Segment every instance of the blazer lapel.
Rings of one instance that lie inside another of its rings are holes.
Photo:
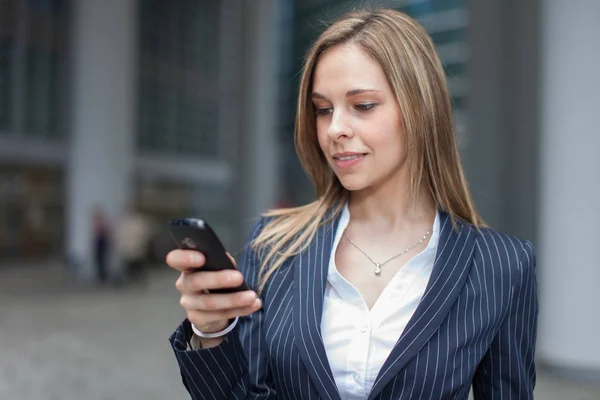
[[[312,382],[323,399],[339,400],[340,396],[327,357],[321,334],[321,322],[324,294],[326,285],[329,262],[339,216],[319,227],[315,237],[306,250],[295,257],[294,270],[294,318],[294,327],[295,341],[298,351]]]
[[[396,376],[427,342],[444,320],[457,299],[464,285],[467,276],[474,247],[475,232],[474,228],[457,221],[457,229],[454,229],[450,216],[443,211],[440,216],[440,235],[436,258],[430,279],[422,299],[398,341],[381,369],[370,394],[369,399],[374,399],[392,379]]]

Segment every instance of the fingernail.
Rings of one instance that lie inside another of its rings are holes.
[[[256,299],[256,294],[253,292],[246,292],[245,294],[244,292],[243,298],[245,301],[249,301],[255,299]]]
[[[241,279],[239,278],[243,279],[243,278],[242,274],[238,271],[232,271],[230,275],[230,280],[233,281],[237,281]]]
[[[261,308],[262,306],[262,302],[261,300],[257,298],[254,303],[253,306],[256,308]]]
[[[190,262],[197,266],[201,263],[202,259],[201,255],[196,253],[192,253],[190,256]]]

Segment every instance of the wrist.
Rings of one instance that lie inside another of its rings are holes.
[[[220,330],[219,331],[209,332],[198,329],[193,323],[191,325],[193,332],[198,336],[203,339],[211,339],[220,338],[224,336],[233,330],[237,324],[239,317],[237,317],[231,322],[227,321],[227,325]]]
[[[223,342],[224,338],[225,337],[211,338],[201,338],[197,336],[196,337],[198,338],[198,342],[200,342],[201,346],[200,348],[205,349],[213,348],[218,346]]]
[[[233,319],[229,320],[225,320],[205,325],[194,325],[192,322],[191,325],[194,332],[199,331],[203,333],[209,334],[213,334],[221,331],[227,328],[233,321]]]

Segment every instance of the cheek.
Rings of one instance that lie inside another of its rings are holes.
[[[377,148],[381,151],[389,151],[399,147],[403,142],[401,133],[399,130],[384,124],[380,124],[379,126],[371,126],[371,129],[365,132],[362,136],[363,140],[368,143],[372,147]]]
[[[377,153],[387,159],[395,159],[399,158],[404,159],[406,155],[406,143],[403,131],[394,125],[382,124],[377,127],[377,129],[364,136],[365,143]]]
[[[322,150],[324,151],[326,150],[326,146],[328,142],[327,128],[325,124],[321,121],[317,121],[316,124],[317,139]]]

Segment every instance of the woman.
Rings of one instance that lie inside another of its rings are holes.
[[[535,382],[534,350],[536,335],[537,307],[534,252],[530,243],[485,228],[471,200],[460,162],[453,127],[450,99],[442,67],[429,36],[413,19],[393,10],[349,13],[325,31],[309,51],[301,80],[295,134],[297,153],[315,184],[318,200],[299,208],[270,211],[257,222],[236,271],[190,273],[190,268],[204,265],[202,254],[177,250],[167,256],[168,265],[182,272],[177,284],[188,317],[171,338],[186,388],[194,399],[264,398],[297,399],[467,399],[472,385],[475,399],[532,399]],[[208,294],[205,290],[238,286],[244,279],[255,290],[233,294]]]

